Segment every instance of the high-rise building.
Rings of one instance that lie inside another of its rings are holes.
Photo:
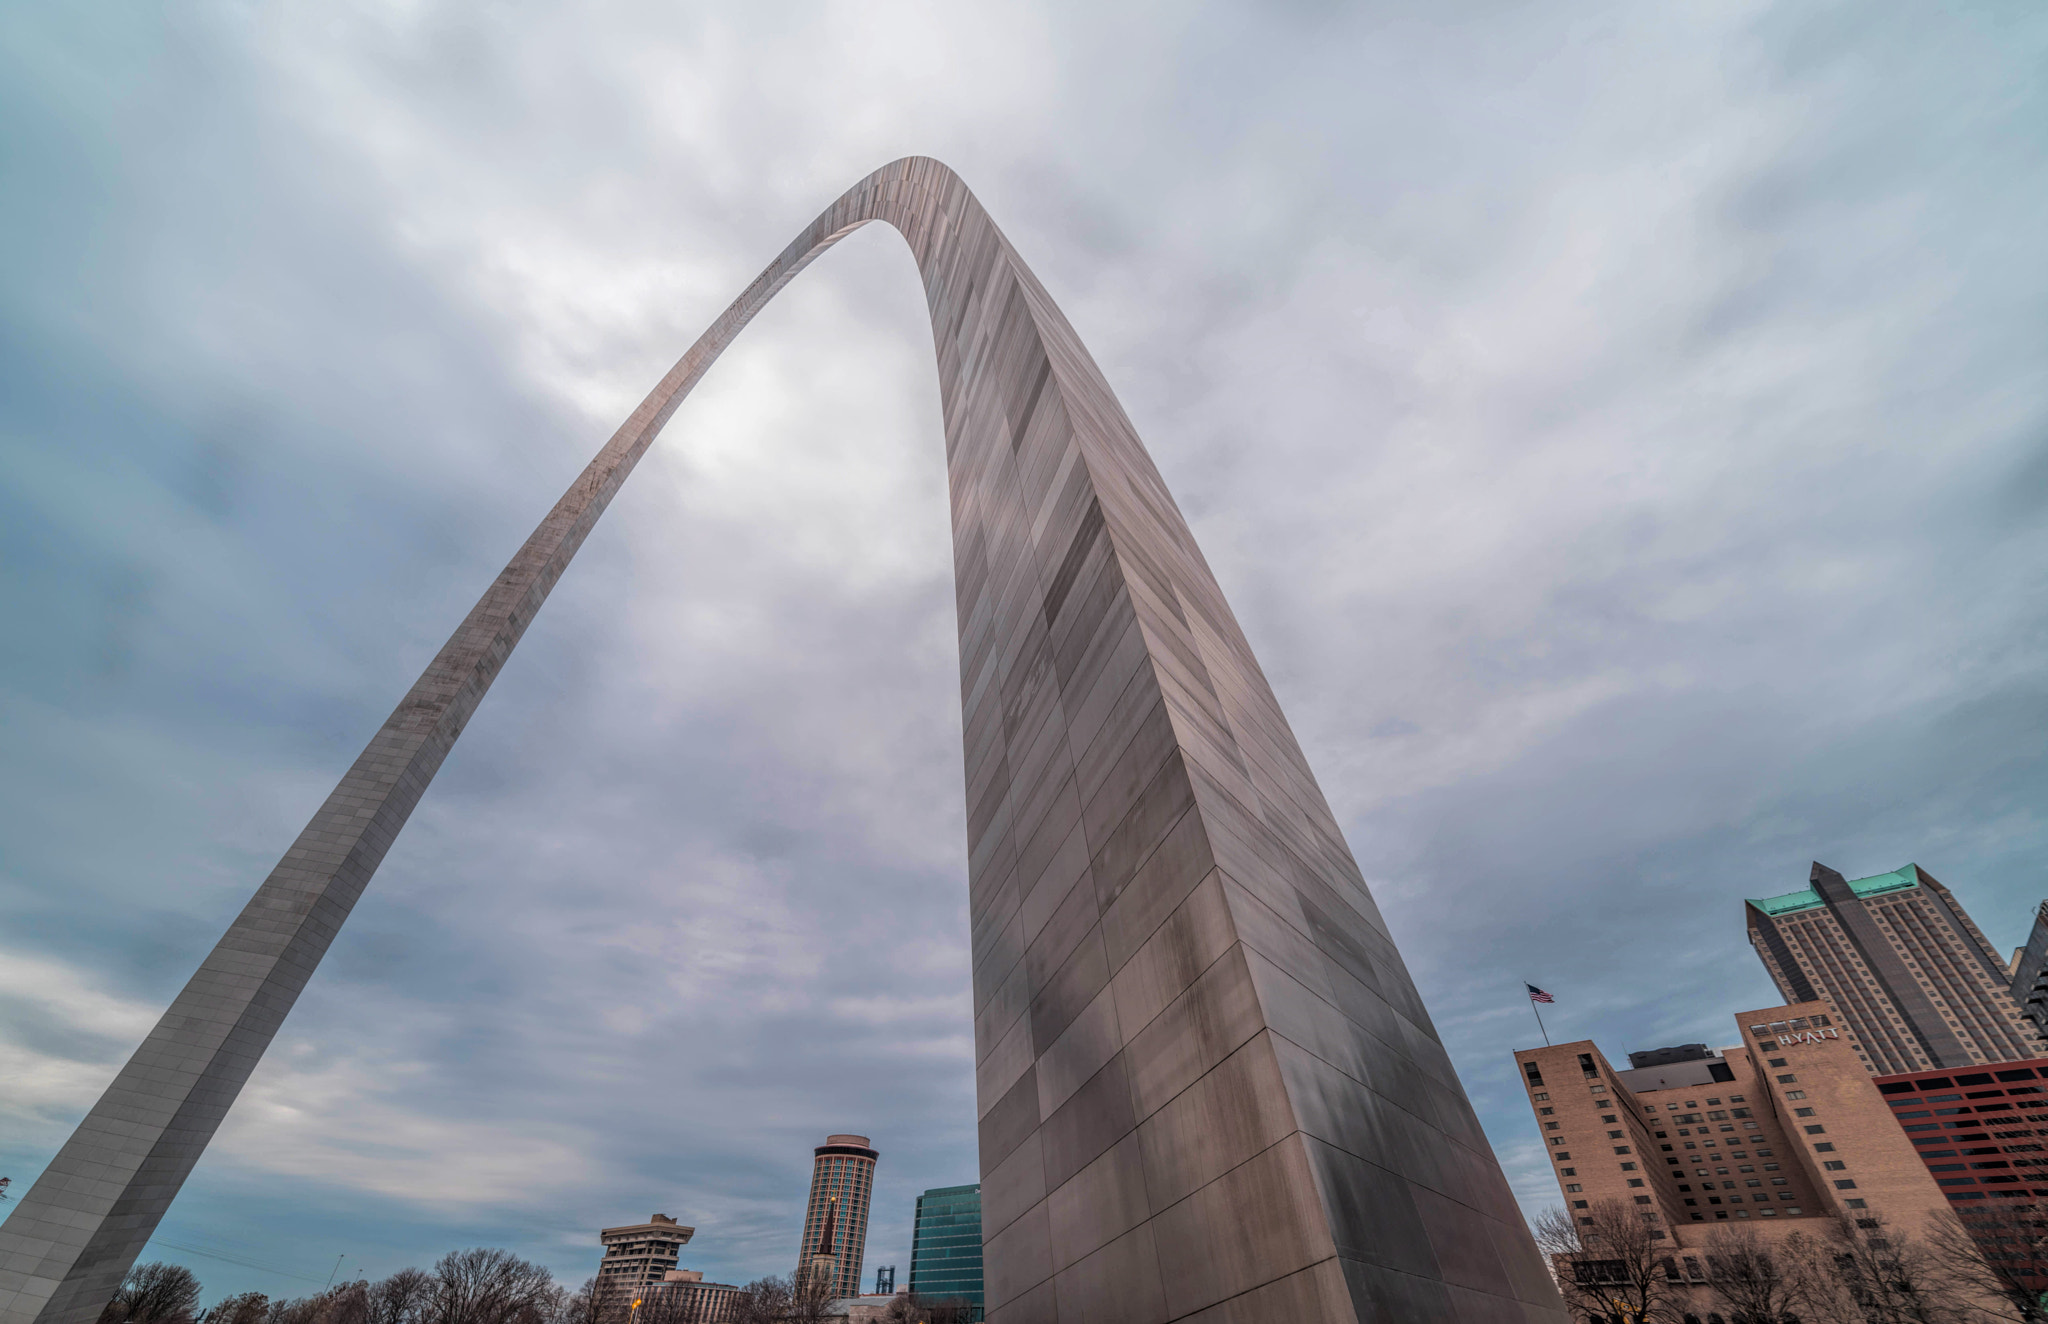
[[[983,1306],[983,1252],[980,1184],[929,1189],[917,1199],[909,1291],[927,1298],[961,1298],[972,1304],[979,1320]]]
[[[1689,1055],[1630,1070],[1615,1070],[1590,1040],[1522,1051],[1515,1054],[1567,1208],[1582,1218],[1600,1201],[1614,1200],[1637,1208],[1659,1239],[1670,1240],[1674,1247],[1695,1247],[1690,1225],[1755,1219],[1774,1222],[1832,1213],[1806,1172],[1784,1123],[1768,1106],[1761,1063],[1740,1047]]]
[[[2033,1022],[2037,1031],[2048,1037],[2048,900],[2039,905],[2026,945],[2014,953],[2008,988],[2023,1014]]]
[[[827,1295],[834,1298],[858,1297],[877,1153],[865,1135],[834,1134],[814,1150],[813,1180],[798,1261],[799,1277],[824,1276]]]
[[[1745,903],[1750,940],[1788,1003],[1822,1002],[1853,1031],[1869,1074],[1895,1074],[2037,1057],[2048,1050],[2040,1029],[2023,1015],[2008,988],[2013,975],[1946,888],[1913,863],[1889,873],[1853,881],[1816,861],[1808,889]]]
[[[600,1238],[604,1251],[597,1279],[599,1286],[609,1292],[638,1292],[649,1284],[662,1281],[665,1273],[677,1269],[678,1250],[692,1238],[695,1228],[679,1225],[672,1217],[656,1213],[647,1223],[600,1229]]]
[[[1631,1070],[1615,1070],[1590,1040],[1520,1051],[1516,1057],[1568,1214],[1587,1223],[1610,1200],[1634,1208],[1671,1251],[1666,1270],[1704,1317],[1711,1317],[1714,1228],[1745,1224],[1769,1238],[1804,1226],[1824,1238],[1842,1221],[1919,1230],[1936,1211],[1953,1210],[1975,1236],[1994,1238],[2002,1202],[2048,1197],[2048,1161],[2036,1157],[2048,1135],[2048,1058],[1991,1065],[1982,1070],[1870,1075],[1867,1049],[1827,1004],[1818,1001],[1740,1013],[1735,1019],[1742,1042],[1712,1051],[1698,1045],[1630,1054]]]

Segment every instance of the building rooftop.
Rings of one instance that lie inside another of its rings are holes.
[[[1860,898],[1918,886],[1918,866],[1909,862],[1898,870],[1847,882],[1853,893]],[[1775,897],[1748,900],[1747,904],[1768,916],[1777,916],[1822,906],[1821,898],[1812,887]]]
[[[1683,1062],[1705,1060],[1713,1056],[1705,1043],[1695,1043],[1631,1052],[1627,1054],[1631,1068],[1645,1068]]]

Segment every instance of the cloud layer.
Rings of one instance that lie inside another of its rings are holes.
[[[2025,7],[1444,5],[516,5],[488,11],[418,0],[289,10],[219,2],[111,25],[75,7],[22,4],[0,15],[0,565],[0,1163],[24,1187],[503,559],[624,413],[788,236],[867,169],[914,151],[960,169],[1070,314],[1149,442],[1274,681],[1518,1186],[1533,1208],[1552,1197],[1505,1056],[1531,1039],[1520,979],[1558,993],[1554,1032],[1622,1049],[1727,1036],[1727,1012],[1771,996],[1740,929],[1739,899],[1797,887],[1813,857],[1863,875],[1915,860],[1956,888],[1995,941],[2017,941],[2042,887],[2048,260],[2040,249],[2048,25]],[[668,1211],[699,1227],[692,1262],[729,1281],[790,1267],[810,1153],[826,1130],[868,1131],[883,1151],[868,1262],[903,1266],[915,1192],[974,1178],[956,675],[935,377],[915,272],[893,234],[863,231],[804,274],[717,365],[600,527],[471,727],[163,1230],[215,1290],[301,1291],[334,1263],[375,1275],[463,1244],[508,1244],[581,1281],[601,1227]]]

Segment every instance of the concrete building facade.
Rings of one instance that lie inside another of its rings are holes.
[[[799,1272],[823,1278],[825,1294],[833,1298],[859,1297],[875,1169],[879,1155],[866,1135],[834,1134],[814,1150],[814,1169],[798,1260]]]
[[[928,299],[940,387],[953,531],[963,724],[972,994],[988,1308],[994,1322],[1266,1318],[1561,1321],[1563,1310],[1477,1119],[1326,799],[1181,512],[1098,366],[1052,299],[962,181],[938,161],[906,157],[863,179],[805,228],[684,355],[573,483],[404,697],[167,1012],[0,1229],[0,1324],[92,1324],[150,1237],[449,752],[591,529],[662,427],[734,337],[804,267],[852,230],[880,220],[905,236]]]
[[[1914,863],[1893,872],[1853,881],[1816,861],[1807,889],[1745,903],[1749,938],[1787,1003],[1826,1002],[1841,1021],[1857,1031],[1868,1074],[1889,1074],[2035,1057],[2048,1049],[2040,1028],[2023,1015],[2011,992],[2012,973],[1949,891]]]
[[[675,1219],[663,1214],[654,1214],[647,1223],[601,1229],[600,1236],[603,1252],[597,1275],[598,1284],[606,1291],[639,1293],[649,1285],[663,1281],[664,1275],[676,1269],[680,1248],[690,1242],[695,1228],[679,1225]]]
[[[706,1282],[700,1270],[670,1270],[664,1274],[662,1280],[647,1287],[642,1296],[643,1303],[637,1318],[645,1324],[726,1324],[737,1315],[739,1286],[732,1284]]]

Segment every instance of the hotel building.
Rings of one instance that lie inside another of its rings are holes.
[[[1896,1074],[2033,1058],[2048,1052],[2041,1028],[2025,1016],[2011,989],[2014,975],[1946,888],[1915,864],[1874,877],[1852,880],[1815,862],[1807,889],[1745,903],[1749,938],[1787,1003],[1826,1002],[1833,1017],[1856,1033],[1867,1074]]]
[[[798,1260],[799,1275],[824,1273],[830,1282],[825,1295],[836,1299],[859,1296],[874,1173],[878,1155],[866,1136],[836,1133],[815,1149],[813,1179]]]

